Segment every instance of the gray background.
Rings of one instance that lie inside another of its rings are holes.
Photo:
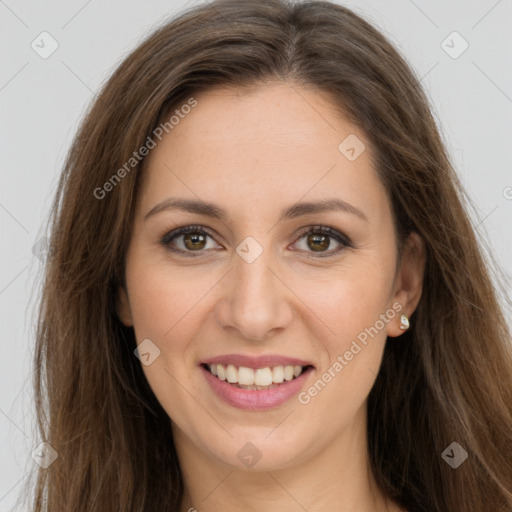
[[[154,27],[184,7],[201,2],[151,0],[147,1],[34,1],[0,0],[0,24],[2,64],[0,70],[1,185],[0,190],[0,309],[1,327],[0,388],[0,512],[26,510],[15,506],[26,474],[35,464],[30,455],[39,442],[35,434],[32,409],[31,362],[33,351],[33,321],[41,267],[34,245],[41,239],[41,231],[65,155],[85,108],[101,85],[120,61]],[[510,60],[512,45],[512,0],[451,1],[401,0],[338,2],[353,8],[372,21],[395,43],[422,79],[453,161],[465,186],[477,209],[471,213],[478,237],[488,245],[497,262],[509,277],[512,273],[510,220],[512,216],[511,130],[512,126],[512,68]],[[48,38],[42,44],[40,34],[46,30],[58,43],[58,49],[45,60],[32,49],[31,43],[50,48]],[[502,297],[510,296],[511,286],[503,276],[495,279],[504,285]],[[461,54],[465,41],[450,35],[455,30],[470,46]]]

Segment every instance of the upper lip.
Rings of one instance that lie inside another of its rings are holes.
[[[211,365],[212,364],[220,364],[227,365],[231,364],[238,367],[242,366],[254,369],[279,366],[314,366],[310,362],[296,358],[292,358],[280,355],[275,355],[271,354],[256,356],[251,356],[240,354],[225,354],[206,359],[201,362],[201,364]]]

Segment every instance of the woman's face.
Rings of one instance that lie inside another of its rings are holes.
[[[343,119],[325,95],[288,83],[278,83],[253,91],[218,89],[196,95],[197,105],[150,150],[144,180],[137,200],[133,233],[126,259],[126,289],[120,289],[119,315],[125,325],[133,325],[145,374],[155,395],[171,419],[178,453],[195,453],[210,460],[242,468],[281,469],[306,461],[328,448],[360,446],[365,442],[366,400],[378,373],[387,336],[400,336],[400,314],[411,315],[421,295],[422,259],[408,257],[395,277],[396,251],[390,202],[371,165],[369,142],[359,128]],[[189,232],[172,236],[175,229],[189,226]]]

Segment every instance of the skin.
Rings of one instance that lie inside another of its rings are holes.
[[[386,339],[401,335],[400,313],[410,317],[420,300],[425,261],[423,241],[413,232],[405,249],[399,272],[395,275],[397,254],[390,201],[371,164],[371,144],[358,127],[343,119],[327,95],[287,82],[275,82],[251,91],[219,88],[195,96],[199,104],[151,151],[136,204],[132,238],[126,257],[126,286],[119,289],[118,314],[124,325],[133,326],[138,344],[148,338],[160,349],[160,356],[143,369],[152,389],[170,418],[186,489],[181,511],[260,510],[369,512],[401,510],[377,488],[369,464],[366,442],[366,404],[381,362]],[[214,394],[198,366],[203,359],[223,354],[279,354],[311,361],[315,368],[303,389],[308,390],[366,328],[371,326],[397,302],[403,307],[307,405],[294,398],[283,405],[266,411],[245,411],[226,404]],[[365,212],[367,222],[348,212],[330,211],[279,221],[279,211],[299,201],[312,201],[338,197]],[[157,204],[170,196],[214,202],[227,211],[227,221],[174,209],[144,217]],[[214,233],[204,243],[188,242],[182,234],[173,241],[175,248],[203,253],[195,258],[175,254],[161,244],[162,237],[174,228],[200,224]],[[353,247],[344,247],[331,237],[322,250],[299,231],[313,225],[329,225],[352,240]],[[355,134],[367,148],[352,162],[337,147],[350,134]],[[255,239],[264,251],[250,264],[235,251],[248,235]],[[248,441],[256,446],[262,458],[249,469],[236,456]]]

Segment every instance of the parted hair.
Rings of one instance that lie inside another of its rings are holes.
[[[392,43],[361,15],[343,6],[323,1],[290,2],[282,0],[241,1],[217,0],[181,12],[153,31],[117,67],[90,106],[78,130],[62,171],[47,226],[50,245],[40,292],[34,362],[34,385],[38,435],[56,450],[59,458],[46,469],[41,468],[33,475],[32,508],[33,512],[178,512],[183,494],[183,483],[168,417],[151,390],[133,352],[136,346],[133,329],[123,326],[116,315],[116,296],[119,284],[124,282],[125,257],[132,228],[134,205],[146,162],[143,158],[101,199],[96,193],[132,156],[171,112],[199,92],[221,86],[248,88],[279,80],[328,94],[344,114],[362,130],[373,149],[373,165],[390,198],[398,248],[402,248],[409,233],[417,232],[425,243],[426,263],[421,300],[411,318],[411,328],[398,338],[387,339],[381,368],[368,398],[368,444],[372,470],[383,492],[411,512],[512,512],[512,339],[490,264],[470,219],[471,202],[454,170],[427,97],[417,77]],[[455,441],[468,453],[468,459],[455,470],[442,459],[442,452]]]

